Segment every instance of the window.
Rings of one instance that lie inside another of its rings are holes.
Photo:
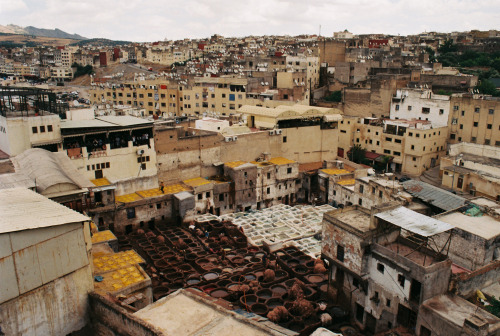
[[[401,139],[395,139],[395,143],[401,143],[402,142]]]
[[[458,105],[455,105],[453,108],[454,111],[458,111],[459,107]]]
[[[397,156],[400,156],[402,154],[400,152],[394,151],[393,154]]]
[[[353,278],[352,281],[353,286],[357,288],[359,288],[359,280],[357,278]]]
[[[292,168],[290,167],[288,168],[287,169],[287,174],[291,174],[292,172]]]
[[[480,108],[476,107],[474,111],[475,113],[479,113],[480,112]]]
[[[356,320],[357,320],[362,323],[363,322],[364,312],[364,308],[360,305],[357,302],[356,305]]]
[[[128,208],[127,211],[127,219],[131,219],[136,217],[135,210],[135,208]]]
[[[211,194],[209,193],[211,192],[206,192],[206,197],[209,198]]]
[[[478,127],[478,122],[474,122],[473,125],[474,127]]]
[[[391,300],[390,299],[386,299],[386,306],[389,307],[391,306]]]
[[[383,191],[379,191],[379,198],[382,198],[383,196]]]
[[[47,131],[49,132],[53,132],[53,126],[52,125],[48,125],[47,127]]]
[[[384,265],[380,263],[377,263],[377,270],[381,273],[383,274],[385,269]]]
[[[203,195],[202,194],[198,194],[197,196],[198,200],[202,200]]]
[[[267,187],[267,191],[266,189],[267,194],[270,194],[270,187]]]
[[[395,106],[395,110],[398,111],[399,109],[399,104],[396,104]]]
[[[486,145],[490,145],[491,140],[489,139],[485,139],[484,144]]]
[[[38,133],[38,131],[37,127],[32,127],[32,133],[34,134]]]
[[[285,136],[283,136],[283,143],[286,143],[287,141],[287,137]]]
[[[456,135],[457,134],[450,134],[450,139],[453,139],[451,140],[455,139]]]
[[[411,132],[410,131],[408,135],[410,136],[413,136],[413,133]]]
[[[440,109],[439,112],[440,115],[444,114],[444,109]]]
[[[414,150],[415,148],[415,146],[413,145],[411,145],[411,150]]]
[[[408,106],[408,111],[411,111],[412,110],[412,106]]]
[[[400,285],[400,286],[404,288],[405,282],[405,278],[402,274],[398,274],[398,282]]]
[[[390,154],[392,152],[390,150],[384,149],[384,153],[386,154]]]
[[[362,193],[363,193],[364,189],[364,187],[365,186],[361,185],[359,187],[359,192]]]
[[[422,113],[425,114],[429,114],[430,112],[430,108],[424,107],[422,107]]]
[[[487,124],[487,129],[492,129],[492,124]]]
[[[489,109],[488,112],[488,114],[493,115],[494,113],[494,109]]]
[[[374,187],[372,187],[372,194],[375,194],[376,192],[376,188]]]
[[[362,198],[358,199],[358,203],[361,207],[362,205],[362,199],[360,199]]]
[[[392,142],[392,138],[388,137],[386,137],[386,141]]]
[[[157,203],[156,206],[157,209],[161,209],[161,203]]]
[[[344,247],[342,245],[338,245],[337,248],[337,259],[342,262],[344,261]]]
[[[465,111],[461,111],[461,116],[465,116]]]
[[[460,124],[459,127],[459,129],[463,129],[463,124]]]
[[[471,137],[471,142],[474,143],[475,143],[477,139],[475,138],[477,137]]]

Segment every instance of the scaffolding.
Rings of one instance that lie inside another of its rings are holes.
[[[69,108],[69,104],[58,103],[54,92],[45,89],[22,87],[10,87],[0,86],[0,115],[4,117],[24,117],[48,114],[57,114],[63,119],[65,119],[66,113]]]

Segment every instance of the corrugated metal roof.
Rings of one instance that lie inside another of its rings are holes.
[[[113,127],[117,126],[108,122],[96,119],[91,119],[93,120],[62,120],[60,124],[61,124],[61,129],[86,128],[98,128]]]
[[[410,193],[411,195],[420,199],[425,202],[430,204],[445,211],[453,210],[465,204],[466,199],[457,195],[424,182],[415,180],[408,180],[410,181],[401,182],[406,191]]]
[[[153,121],[148,120],[126,115],[128,116],[104,116],[98,117],[95,119],[107,122],[118,126],[125,126],[146,125],[152,125]]]
[[[400,207],[387,211],[375,214],[375,217],[382,219],[390,223],[406,230],[426,237],[447,231],[453,228],[453,226],[442,221],[426,216],[404,207],[400,205]]]
[[[81,222],[90,220],[90,218],[68,208],[28,189],[22,188],[7,189],[0,190],[0,234],[10,232],[61,225],[71,223]]]

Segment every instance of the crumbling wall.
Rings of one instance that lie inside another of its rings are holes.
[[[113,336],[124,335],[147,336],[163,335],[158,329],[135,317],[123,308],[106,299],[100,295],[92,292],[89,297],[91,312],[91,321],[97,334]]]
[[[464,297],[468,297],[474,293],[477,289],[481,289],[490,285],[496,282],[500,279],[500,260],[497,260],[484,267],[477,270],[471,273],[460,274],[454,279],[456,282],[456,288],[457,294]]]

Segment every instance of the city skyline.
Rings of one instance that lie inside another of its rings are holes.
[[[50,29],[58,28],[69,33],[74,33],[90,38],[105,38],[138,42],[155,41],[167,39],[204,38],[214,34],[226,36],[319,34],[321,25],[321,36],[332,36],[333,32],[347,30],[355,34],[376,33],[398,35],[410,35],[428,31],[435,31],[447,33],[455,31],[499,29],[494,24],[500,21],[500,3],[492,0],[476,1],[471,9],[470,2],[437,0],[433,1],[428,0],[407,2],[399,0],[389,0],[367,1],[363,0],[323,2],[315,1],[305,3],[294,0],[278,1],[268,1],[256,0],[245,3],[231,3],[225,0],[214,1],[210,4],[194,1],[170,1],[166,3],[155,1],[142,2],[138,1],[125,2],[111,1],[100,2],[93,0],[81,2],[53,0],[36,1],[30,0],[0,0],[0,22],[4,25],[11,24]]]

